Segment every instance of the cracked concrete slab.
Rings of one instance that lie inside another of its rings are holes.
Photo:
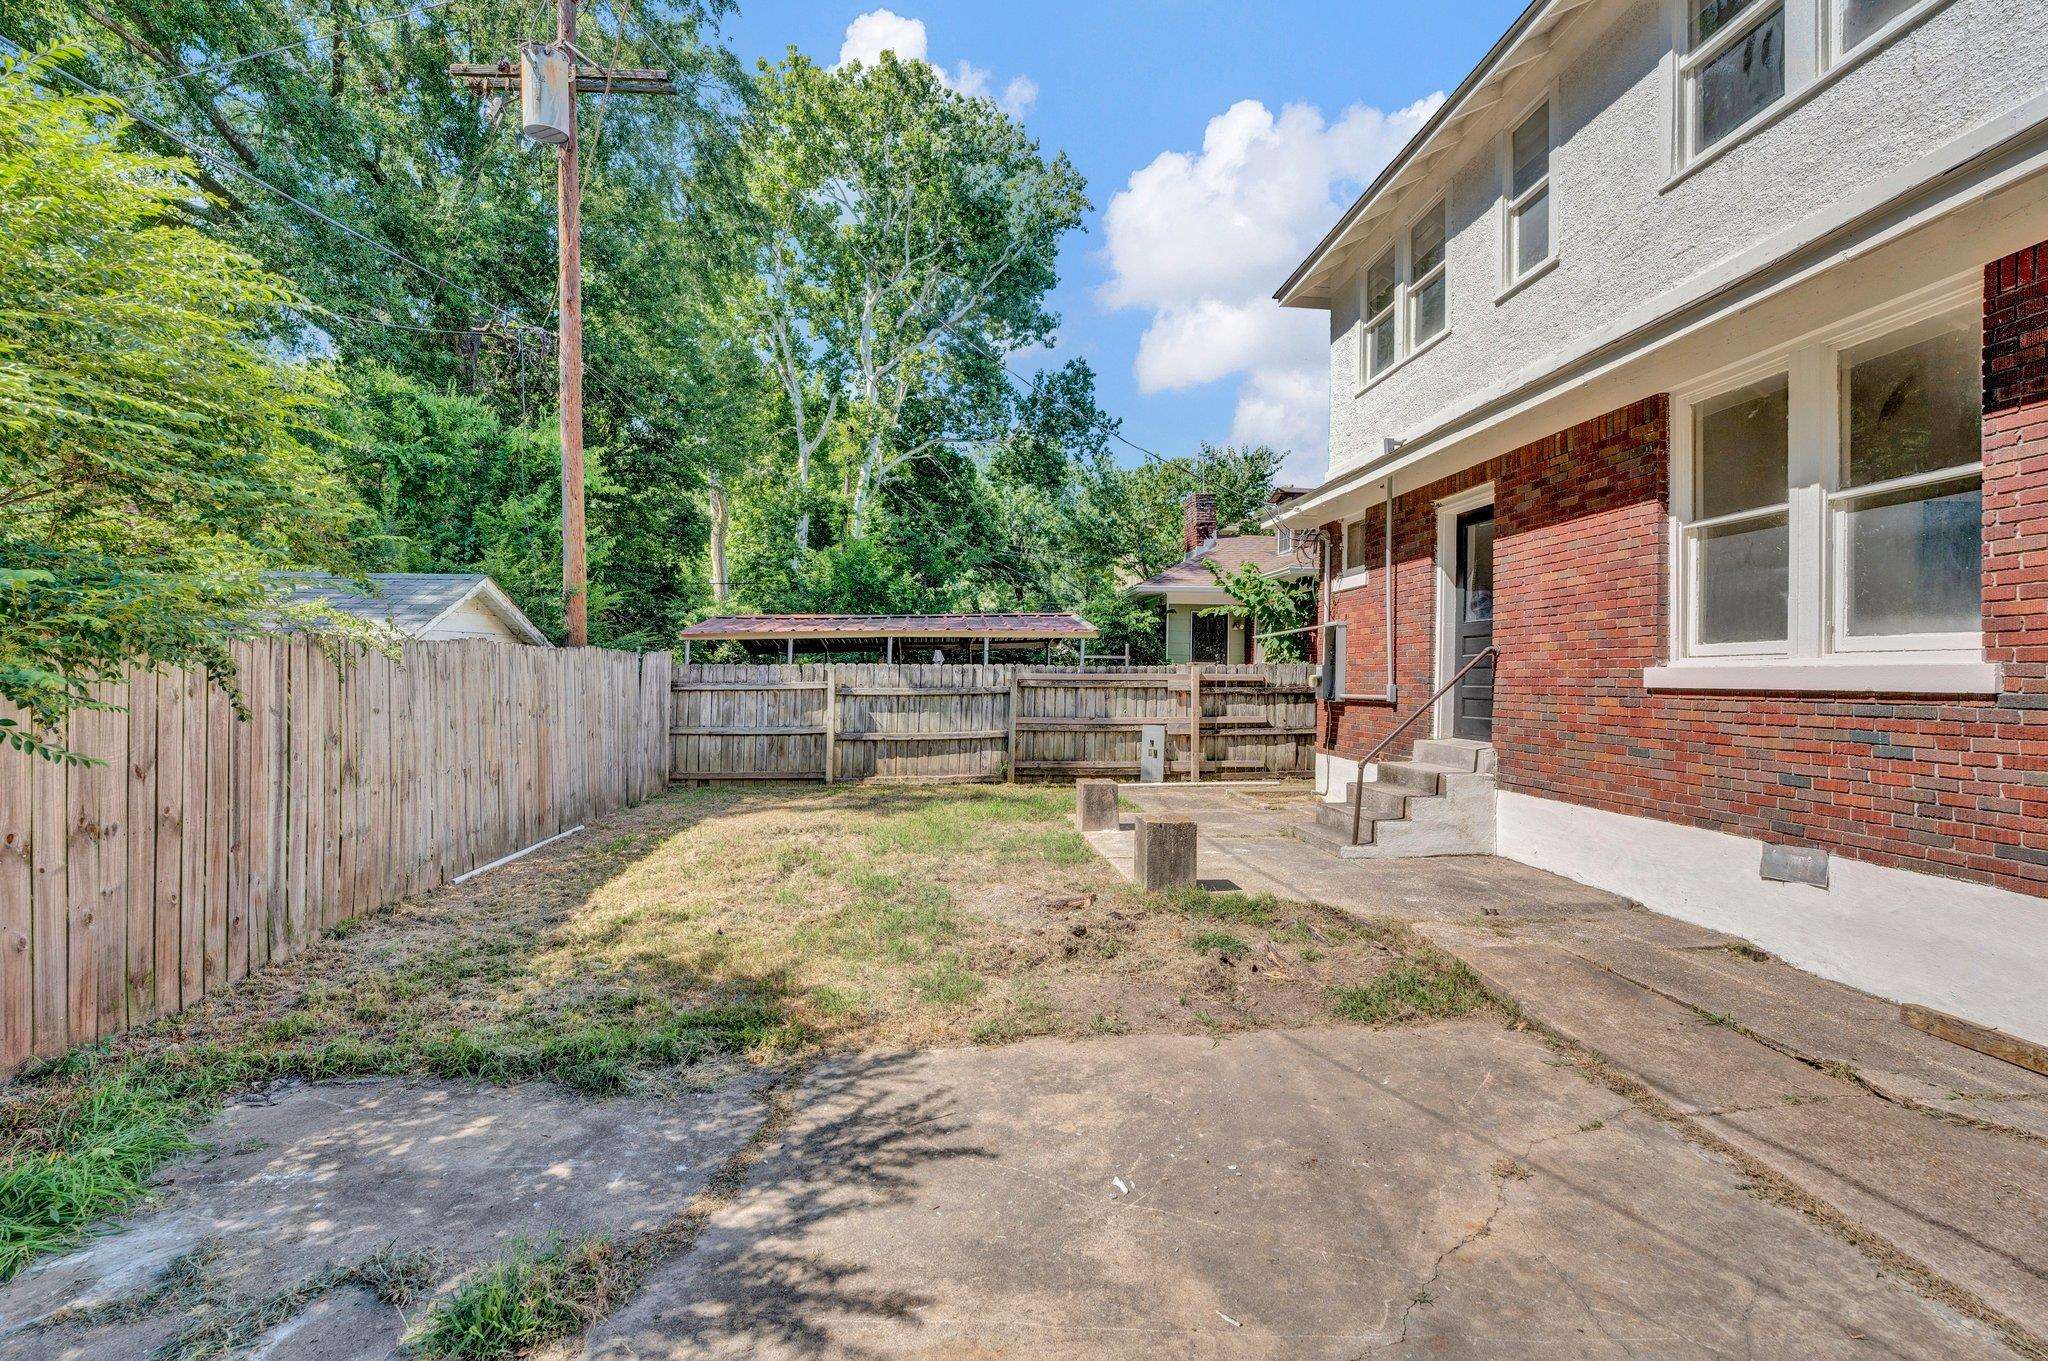
[[[769,1145],[745,1189],[710,1221],[694,1252],[654,1273],[635,1300],[572,1350],[589,1361],[737,1358],[1216,1358],[1501,1357],[1989,1358],[2008,1355],[1987,1329],[1922,1296],[1804,1217],[1749,1193],[1738,1170],[1584,1077],[1532,1037],[1476,1019],[1403,1032],[1335,1028],[1211,1038],[1152,1036],[1053,1041],[852,1060],[818,1069],[797,1092],[792,1122]]]
[[[1684,1004],[1726,1015],[1775,1047],[1813,1061],[1844,1064],[1888,1096],[2048,1138],[2048,1079],[1900,1024],[1895,1004],[1817,977],[1774,959],[1750,958],[1716,946],[1729,939],[1679,922],[1671,924],[1705,938],[1695,943],[1646,926],[1671,921],[1640,910],[1620,917],[1530,925],[1516,930],[1519,936],[1543,940]]]
[[[540,1242],[557,1233],[619,1232],[650,1228],[680,1211],[764,1119],[763,1076],[749,1074],[702,1093],[671,1097],[596,1101],[545,1085],[498,1088],[429,1082],[374,1081],[302,1086],[230,1106],[199,1134],[205,1150],[167,1165],[152,1201],[80,1249],[32,1268],[0,1289],[0,1354],[47,1361],[146,1355],[178,1329],[184,1306],[160,1307],[135,1320],[92,1323],[76,1311],[133,1300],[149,1290],[177,1257],[210,1244],[206,1291],[213,1299],[260,1299],[305,1282],[329,1264],[350,1265],[385,1247],[435,1253],[455,1266],[500,1254],[517,1238]],[[391,1354],[403,1326],[393,1310],[356,1290],[325,1295],[307,1309],[319,1326],[287,1325],[262,1342],[276,1358],[381,1357]]]

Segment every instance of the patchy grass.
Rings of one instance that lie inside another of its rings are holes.
[[[402,1309],[418,1301],[432,1288],[443,1268],[430,1254],[401,1252],[389,1246],[353,1264],[331,1266],[290,1288],[256,1300],[216,1300],[204,1294],[182,1328],[155,1353],[154,1361],[204,1361],[242,1351],[328,1293],[350,1287],[366,1289],[386,1304]]]
[[[134,1204],[161,1163],[190,1147],[191,1132],[233,1094],[279,1081],[413,1075],[496,1084],[544,1079],[596,1098],[702,1079],[701,1065],[776,1061],[822,1048],[1007,1042],[1043,1035],[1202,1033],[1325,1023],[1335,1014],[1369,1023],[1470,1011],[1466,982],[1415,958],[1413,941],[1320,907],[1237,893],[1141,894],[1118,879],[1071,828],[1072,790],[1006,786],[782,788],[680,790],[610,820],[595,833],[364,920],[175,1019],[70,1056],[15,1084],[0,1111],[0,1281],[40,1254],[74,1245],[93,1222]]]
[[[1210,931],[1197,933],[1188,938],[1188,945],[1198,953],[1215,954],[1230,959],[1236,959],[1248,953],[1251,948],[1244,940],[1227,933]]]
[[[1492,997],[1480,980],[1463,963],[1424,949],[1400,961],[1364,986],[1339,989],[1332,996],[1332,1012],[1341,1019],[1365,1025],[1384,1025],[1424,1019],[1447,1019],[1470,1014],[1492,1005]]]
[[[555,1245],[539,1253],[523,1247],[465,1281],[435,1304],[410,1344],[414,1354],[437,1361],[488,1361],[521,1355],[547,1342],[579,1332],[609,1312],[637,1275],[627,1253],[608,1239],[594,1237]]]

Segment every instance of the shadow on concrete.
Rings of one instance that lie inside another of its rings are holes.
[[[585,1354],[608,1361],[705,1355],[816,1354],[831,1347],[835,1356],[886,1356],[852,1347],[824,1324],[894,1323],[913,1326],[931,1298],[921,1292],[868,1285],[871,1268],[807,1248],[832,1221],[904,1204],[917,1194],[922,1170],[938,1164],[994,1158],[992,1149],[960,1137],[966,1128],[947,1088],[906,1091],[892,1082],[916,1055],[863,1055],[822,1064],[803,1080],[792,1095],[798,1107],[751,1172],[734,1205],[721,1214],[690,1251],[652,1275],[633,1302],[592,1334]]]

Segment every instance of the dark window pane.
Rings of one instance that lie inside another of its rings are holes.
[[[1712,145],[1784,94],[1784,18],[1782,8],[1765,19],[1708,64],[1698,73],[1699,147]]]
[[[1512,195],[1518,198],[1548,174],[1550,147],[1549,116],[1547,104],[1534,111],[1515,131],[1512,137]]]
[[[1395,318],[1390,312],[1380,321],[1371,327],[1368,338],[1369,352],[1368,373],[1375,376],[1385,371],[1393,363],[1395,356]]]
[[[1703,520],[1785,502],[1788,496],[1789,464],[1789,404],[1787,378],[1782,376],[1704,404],[1698,411],[1694,518]]]
[[[1390,249],[1382,259],[1374,264],[1368,271],[1366,293],[1366,313],[1369,318],[1377,315],[1391,305],[1395,289],[1396,275],[1394,254]]]
[[[1691,48],[1695,49],[1725,27],[1732,20],[1760,0],[1692,0],[1692,39]]]
[[[1415,311],[1413,327],[1413,343],[1417,344],[1434,336],[1444,329],[1446,314],[1446,286],[1444,277],[1440,275],[1415,293]]]
[[[1494,521],[1487,519],[1466,526],[1465,582],[1463,595],[1465,619],[1469,622],[1484,622],[1494,618],[1493,597],[1494,575]]]
[[[1891,337],[1851,353],[1845,365],[1848,403],[1846,486],[1854,487],[1980,462],[1982,446],[1982,325],[1973,317],[1901,344]]]
[[[1977,481],[1906,492],[1862,502],[1846,512],[1847,629],[1855,637],[1936,633],[1975,633],[1981,629],[1982,485]]]
[[[1789,554],[1788,520],[1782,515],[1765,521],[1735,525],[1702,532],[1698,545],[1698,641],[1704,644],[1774,642],[1787,637]]]
[[[1916,4],[1919,0],[1841,0],[1840,19],[1841,30],[1839,46],[1846,51],[1874,34]]]
[[[1421,278],[1434,270],[1444,259],[1445,233],[1444,208],[1440,205],[1415,223],[1411,233],[1411,277]]]
[[[1515,269],[1518,276],[1527,272],[1546,259],[1550,248],[1549,194],[1546,189],[1517,210],[1515,221]]]

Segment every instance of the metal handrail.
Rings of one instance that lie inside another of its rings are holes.
[[[1499,656],[1499,647],[1490,645],[1459,668],[1448,681],[1397,725],[1359,764],[1353,783],[1351,844],[1356,845],[1362,824],[1362,772],[1365,765],[1375,763],[1381,754],[1419,718],[1432,710],[1437,703],[1483,660]]]

